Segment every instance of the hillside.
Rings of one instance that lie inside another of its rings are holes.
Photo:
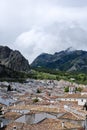
[[[24,74],[23,76],[22,72],[15,71],[4,66],[5,65],[0,65],[0,81],[1,79],[5,79],[12,78],[10,79],[14,78],[12,79],[19,78],[24,78]]]
[[[53,69],[61,71],[70,72],[87,72],[87,51],[79,50],[73,50],[70,48],[66,49],[68,50],[64,50],[60,52],[56,52],[56,53],[52,55],[50,54],[44,53],[40,55],[35,59],[31,65],[32,68],[46,68]]]
[[[28,60],[26,60],[24,56],[18,51],[17,50],[13,50],[6,46],[0,46],[0,65],[2,65],[14,71],[29,71],[30,70],[30,66],[29,65]]]

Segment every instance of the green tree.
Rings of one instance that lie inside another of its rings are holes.
[[[56,80],[60,81],[58,80],[60,80],[60,76],[58,74],[56,77]]]
[[[7,91],[12,91],[12,89],[10,85],[8,85]]]
[[[81,92],[83,90],[80,86],[79,88],[78,86],[77,91]]]
[[[64,92],[69,92],[69,86],[68,86],[64,88]]]
[[[38,97],[37,99],[36,97],[34,100],[33,98],[33,103],[35,103],[39,101]]]
[[[41,93],[41,90],[39,89],[37,89],[37,93]]]

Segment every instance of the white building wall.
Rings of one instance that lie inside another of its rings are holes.
[[[83,106],[86,102],[86,99],[78,99],[78,105],[79,105]]]
[[[70,102],[77,101],[79,103],[77,104],[83,106],[87,101],[87,99],[85,98],[81,99],[83,98],[61,98],[57,100],[64,101],[72,101]]]
[[[87,95],[87,92],[81,92],[81,95]]]

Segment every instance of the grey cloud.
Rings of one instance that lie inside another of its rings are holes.
[[[87,0],[0,0],[0,44],[8,45],[14,49],[17,49],[21,51],[25,57],[29,59],[30,62],[39,54],[43,52],[54,53],[55,51],[59,51],[68,47],[71,46],[75,47],[77,49],[86,49],[87,45],[86,46],[87,37],[86,39],[87,33],[87,5]]]
[[[87,5],[87,0],[54,0],[57,5],[69,7],[86,7]]]
[[[86,38],[87,33],[84,29],[80,27],[81,26],[73,23],[72,22],[72,27],[71,24],[67,24],[67,22],[65,25],[62,23],[57,24],[59,23],[51,25],[47,28],[48,27],[44,27],[44,29],[40,28],[38,30],[38,28],[36,29],[34,28],[29,31],[22,34],[17,38],[14,44],[13,48],[17,48],[16,47],[20,50],[21,50],[22,53],[28,58],[31,63],[35,57],[44,52],[49,53],[54,53],[63,49],[66,49],[71,46],[76,49],[85,49],[86,51],[86,47],[87,37]],[[23,46],[24,44],[24,48]]]

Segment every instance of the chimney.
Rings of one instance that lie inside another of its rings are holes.
[[[3,105],[2,110],[4,110],[5,109]]]
[[[4,126],[2,121],[0,124],[0,128],[3,128]]]
[[[3,110],[2,112],[3,116],[5,113]]]
[[[65,124],[66,123],[62,122],[62,128],[64,128]]]

